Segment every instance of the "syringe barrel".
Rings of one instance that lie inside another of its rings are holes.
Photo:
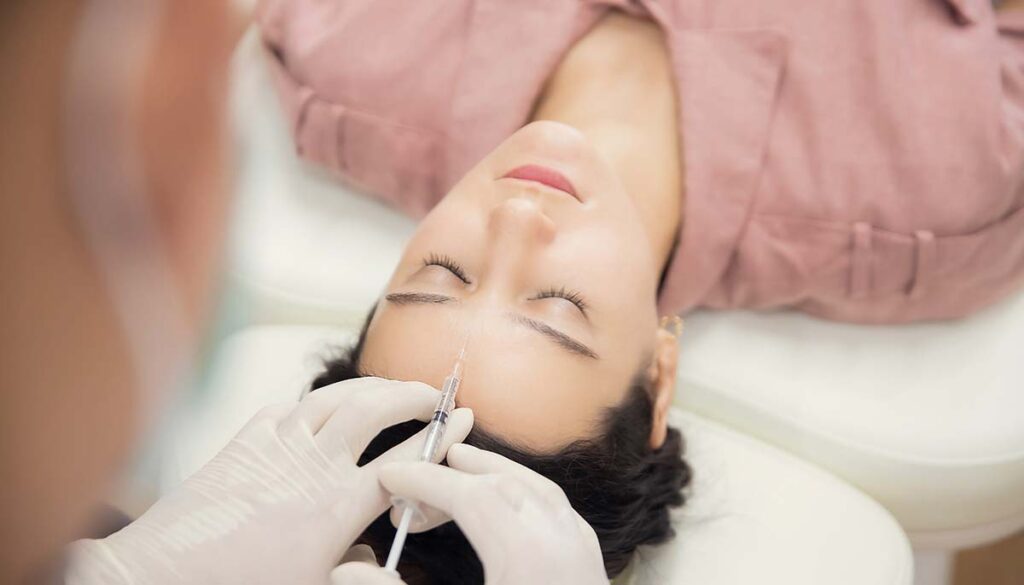
[[[447,414],[441,412],[435,412],[435,418],[430,422],[428,433],[421,455],[421,461],[434,462],[435,457],[440,446],[446,425]],[[440,413],[441,417],[437,418]]]
[[[428,425],[427,435],[421,455],[421,461],[434,462],[438,450],[441,444],[447,424],[448,418],[455,405],[455,396],[461,380],[462,360],[465,350],[464,346],[453,369],[452,374],[445,379],[442,389],[442,395]],[[396,532],[386,564],[386,569],[395,574],[412,515],[420,511],[415,503],[406,501],[400,504],[394,501],[396,505],[405,506],[401,520]]]
[[[428,432],[421,455],[421,461],[433,462],[442,441],[448,418],[454,407],[454,399],[460,379],[455,376],[449,376],[444,381],[441,398],[428,425]]]

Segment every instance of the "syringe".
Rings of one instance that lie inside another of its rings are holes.
[[[450,375],[444,379],[441,397],[429,422],[426,440],[420,455],[420,461],[433,462],[441,444],[447,424],[447,420],[454,407],[456,394],[461,381],[465,349],[464,345]],[[396,501],[395,505],[403,507],[402,515],[385,564],[385,569],[395,573],[407,535],[414,514],[420,514],[417,504],[409,500]]]

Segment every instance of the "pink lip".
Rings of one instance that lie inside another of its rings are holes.
[[[572,196],[578,200],[579,198],[573,185],[564,175],[552,169],[537,165],[526,165],[514,169],[501,177],[536,182],[564,192]]]

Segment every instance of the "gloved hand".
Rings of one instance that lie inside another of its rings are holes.
[[[415,462],[391,463],[381,468],[378,474],[382,485],[394,495],[423,503],[449,515],[459,526],[477,553],[484,567],[485,581],[488,585],[511,585],[542,583],[565,585],[608,584],[598,540],[593,530],[574,510],[562,490],[550,480],[502,456],[462,444],[456,444],[449,449],[447,457],[448,467]],[[340,565],[331,575],[333,585],[396,585],[402,581],[374,565],[356,562]]]
[[[425,438],[425,430],[360,469],[355,463],[369,442],[384,428],[410,419],[428,420],[441,394],[426,384],[363,378],[341,382],[311,393],[300,402],[269,406],[254,417],[222,451],[200,470],[125,529],[105,539],[80,541],[73,545],[67,585],[120,584],[260,584],[279,585],[285,583],[328,584],[330,571],[361,532],[390,505],[388,495],[379,485],[377,475],[383,463],[416,460]],[[472,412],[464,408],[453,411],[439,455],[443,458],[450,444],[464,439],[472,427]]]

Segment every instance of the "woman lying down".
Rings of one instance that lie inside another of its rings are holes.
[[[830,319],[868,324],[957,318],[991,304],[1018,288],[1024,273],[1024,193],[1021,188],[1024,130],[1021,43],[1024,19],[979,0],[865,0],[809,3],[792,0],[635,0],[452,1],[439,3],[268,1],[258,14],[265,48],[301,154],[422,221],[355,346],[329,364],[312,386],[368,375],[440,385],[468,337],[465,374],[457,402],[474,410],[476,423],[467,442],[517,461],[554,481],[597,534],[608,577],[620,575],[639,547],[671,539],[670,510],[681,505],[690,476],[680,435],[665,421],[674,386],[677,339],[658,323],[697,307],[799,310]],[[409,537],[399,572],[410,582],[482,582],[482,567],[456,524]],[[361,538],[383,561],[395,530],[384,515]],[[406,422],[379,435],[364,460],[409,436],[418,426]]]
[[[666,424],[674,389],[678,330],[660,326],[655,304],[661,270],[637,207],[617,185],[616,175],[576,131],[564,125],[537,123],[518,131],[473,169],[421,223],[356,344],[314,381],[313,388],[364,375],[427,382],[439,389],[465,343],[465,372],[456,402],[474,409],[474,428],[465,442],[512,459],[555,481],[597,534],[608,575],[615,576],[625,568],[639,545],[660,543],[671,537],[669,510],[684,503],[682,491],[690,477],[679,432]],[[407,582],[467,583],[484,582],[481,564],[457,526],[449,524],[407,538],[399,571]],[[424,423],[410,422],[388,429],[373,442],[363,456],[363,464],[422,429]],[[387,555],[395,530],[387,515],[378,518],[361,539],[379,555]],[[539,160],[565,171],[534,164]]]

